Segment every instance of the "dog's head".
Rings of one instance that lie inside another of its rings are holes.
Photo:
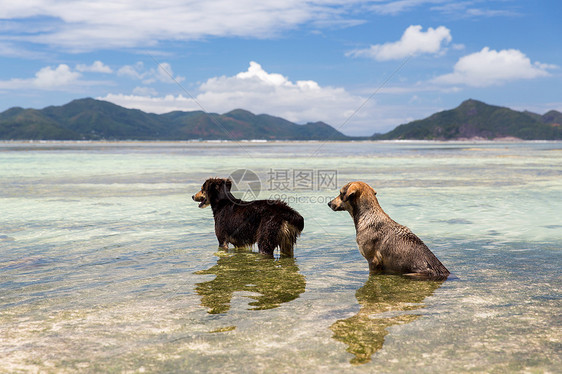
[[[357,181],[355,182],[350,182],[348,183],[340,189],[340,194],[335,198],[328,203],[328,205],[332,210],[337,211],[341,211],[345,210],[352,213],[358,202],[363,195],[369,194],[376,195],[374,189],[364,182]]]
[[[200,202],[199,208],[205,208],[213,203],[225,198],[228,198],[229,196],[232,185],[232,181],[230,179],[214,178],[208,178],[201,187],[201,191],[192,196],[193,201]]]

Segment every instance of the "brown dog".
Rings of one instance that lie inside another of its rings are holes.
[[[340,195],[327,204],[334,211],[347,210],[355,222],[357,244],[361,254],[368,260],[370,272],[404,274],[423,278],[446,279],[450,273],[445,267],[421,240],[406,227],[394,222],[383,210],[378,203],[375,190],[366,183],[357,181],[346,184],[340,191]]]

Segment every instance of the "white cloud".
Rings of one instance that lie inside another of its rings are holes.
[[[174,76],[174,73],[170,64],[165,62],[161,62],[163,63],[159,63],[156,69],[151,69],[150,73],[157,81],[165,83],[178,83],[184,80],[186,78],[179,76]]]
[[[158,95],[158,93],[154,88],[148,87],[135,87],[133,90],[133,95],[144,96],[154,96]]]
[[[152,68],[147,70],[142,62],[138,62],[134,65],[126,65],[120,68],[116,73],[120,76],[125,76],[133,79],[140,80],[145,84],[151,84],[156,82],[169,83],[174,83],[183,81],[185,77],[175,76],[172,68],[170,64],[165,62],[159,63],[156,69]]]
[[[153,92],[149,90],[139,90],[135,89],[131,95],[123,94],[108,94],[103,97],[98,97],[99,100],[105,100],[124,107],[132,109],[139,109],[147,112],[160,114],[178,110],[187,111],[202,110],[193,100],[182,95],[167,95],[159,97],[152,96]]]
[[[28,79],[29,80],[15,78],[13,79],[2,81],[0,81],[0,90],[15,90],[24,89],[30,85],[32,80]]]
[[[60,64],[56,67],[48,66],[42,68],[36,72],[34,77],[25,79],[15,78],[5,81],[0,81],[0,89],[5,90],[27,90],[36,89],[48,91],[80,91],[85,87],[96,85],[107,84],[107,82],[99,81],[91,81],[83,80],[80,72],[73,70],[66,64]]]
[[[76,70],[80,72],[87,72],[102,73],[106,73],[108,74],[113,72],[111,68],[100,61],[99,60],[94,62],[91,65],[79,64],[76,66]]]
[[[475,7],[478,3],[471,1],[453,1],[451,2],[445,2],[441,5],[431,7],[431,11],[435,11],[449,15],[453,15],[457,17],[463,18],[476,17],[480,18],[485,17],[513,17],[521,15],[518,10],[510,9],[508,4],[502,4],[509,8],[500,9],[492,9],[484,7],[479,8]],[[489,5],[485,2],[481,2],[482,5]]]
[[[154,113],[163,113],[175,110],[189,111],[198,110],[223,113],[238,108],[242,108],[253,112],[257,114],[262,113],[278,116],[299,123],[311,121],[323,121],[337,127],[343,124],[364,101],[362,97],[353,95],[342,88],[320,86],[317,82],[309,80],[292,81],[282,75],[265,71],[259,63],[251,62],[248,70],[229,77],[225,76],[210,78],[199,87],[195,100],[187,95],[172,95],[157,97],[146,95],[140,95],[110,94],[100,98],[128,108],[135,108]],[[344,132],[366,134],[371,130],[362,129],[360,124],[354,121],[342,129]],[[359,120],[367,116],[367,111],[361,111],[353,120]]]
[[[395,15],[424,6],[432,11],[457,14],[464,17],[501,16],[512,16],[516,13],[508,9],[508,5],[501,5],[502,9],[474,8],[480,1],[430,0],[281,0],[273,1],[251,0],[215,0],[211,1],[191,0],[168,0],[164,1],[142,0],[130,1],[98,0],[75,0],[71,1],[55,0],[31,0],[27,1],[2,1],[0,8],[0,19],[4,20],[2,33],[20,41],[51,45],[78,52],[95,50],[99,48],[108,49],[155,46],[162,40],[197,40],[208,37],[228,37],[267,38],[288,30],[293,30],[303,25],[311,25],[318,29],[329,27],[351,27],[365,22],[364,11],[387,15]]]
[[[445,0],[393,0],[389,1],[380,1],[380,4],[371,5],[369,8],[379,14],[388,15],[396,15],[403,12],[408,11],[418,6],[428,3],[442,3],[447,1]]]
[[[504,8],[500,9],[492,9],[485,7],[476,7],[480,5],[487,6],[489,2],[472,0],[468,1],[448,0],[378,0],[374,2],[376,3],[369,6],[370,10],[378,14],[395,16],[425,5],[432,11],[464,18],[469,17],[511,17],[521,15],[513,6],[510,9],[510,4],[499,4]]]
[[[446,74],[433,79],[433,83],[452,85],[460,84],[470,86],[481,87],[501,84],[511,81],[522,79],[530,79],[548,76],[549,74],[548,70],[556,67],[553,65],[543,64],[536,62],[532,64],[530,59],[520,51],[515,49],[511,49],[496,51],[485,47],[481,51],[467,55],[459,59],[455,65],[452,73]]]
[[[138,62],[134,65],[126,65],[118,69],[117,74],[120,76],[125,76],[134,79],[142,80],[145,75],[144,70],[145,70],[144,65],[142,62]]]
[[[36,60],[44,59],[48,59],[48,53],[42,52],[35,50],[29,50],[20,45],[14,44],[16,43],[0,41],[0,56],[21,58],[28,59],[38,59]]]
[[[80,73],[72,71],[68,65],[64,64],[60,64],[57,68],[53,69],[53,68],[49,66],[41,69],[37,72],[35,77],[32,81],[33,84],[39,88],[46,89],[50,89],[69,86],[71,84],[77,81],[81,77]]]
[[[68,65],[64,64],[61,64],[55,68],[48,66],[40,69],[33,78],[21,79],[16,78],[6,81],[0,81],[0,89],[9,90],[33,89],[34,88],[44,90],[58,90],[66,88],[76,83],[82,75],[80,73],[72,71]]]
[[[370,48],[351,51],[346,55],[354,57],[368,57],[380,61],[401,59],[411,55],[428,54],[436,54],[442,51],[442,46],[448,44],[452,39],[449,29],[441,25],[435,29],[429,27],[426,32],[422,32],[422,26],[416,25],[412,25],[407,28],[399,41],[382,44],[372,45]]]
[[[86,51],[102,48],[106,49],[155,45],[162,40],[195,40],[207,37],[242,37],[265,38],[307,23],[322,25],[338,23],[345,26],[358,23],[350,15],[349,0],[281,0],[277,1],[243,0],[234,2],[229,0],[202,1],[198,0],[178,0],[156,1],[148,0],[126,1],[101,0],[97,1],[83,0],[68,1],[46,0],[4,2],[0,8],[0,19],[11,20],[11,19],[24,20],[30,25],[41,22],[42,28],[37,32],[29,33],[21,29],[18,23],[8,24],[8,32],[22,40],[38,43],[53,45],[76,51]],[[365,3],[369,0],[355,0],[351,3]]]

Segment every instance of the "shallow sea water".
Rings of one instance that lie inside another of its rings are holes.
[[[395,143],[373,142],[339,143],[6,143],[0,144],[0,372],[246,372],[250,373],[479,372],[559,372],[562,365],[562,143],[447,143],[427,142]],[[295,250],[295,258],[264,258],[254,250],[218,251],[210,208],[200,210],[191,198],[208,176],[225,177],[237,169],[251,169],[261,178],[260,198],[281,195],[305,217],[305,228]],[[411,228],[455,276],[444,282],[416,281],[397,276],[369,276],[366,262],[358,252],[352,220],[346,212],[332,212],[326,204],[343,184],[352,180],[363,180],[376,188],[380,204],[394,220]],[[321,171],[337,178],[337,188],[319,183],[302,190],[277,184],[283,175],[290,185],[298,173],[312,171],[315,179]]]

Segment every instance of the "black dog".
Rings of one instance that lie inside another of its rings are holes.
[[[211,205],[215,222],[215,232],[219,242],[219,246],[226,249],[230,243],[237,247],[251,246],[257,242],[259,252],[267,255],[272,256],[276,247],[280,247],[281,254],[285,256],[293,256],[293,248],[297,239],[304,227],[304,219],[299,213],[280,200],[266,200],[244,201],[233,196],[231,192],[232,183],[230,179],[211,178],[206,180],[199,192],[192,197],[194,201],[200,202],[199,207],[203,208]]]

